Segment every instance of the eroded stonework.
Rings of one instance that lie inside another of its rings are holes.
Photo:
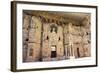
[[[90,57],[91,55],[91,38],[90,21],[90,17],[89,13],[88,16],[84,17],[84,19],[77,21],[73,19],[69,19],[61,15],[56,13],[56,11],[53,15],[53,13],[37,11],[32,11],[31,14],[26,12],[29,12],[27,11],[25,12],[23,12],[23,62],[28,62],[45,61],[60,60],[81,58],[86,57]]]

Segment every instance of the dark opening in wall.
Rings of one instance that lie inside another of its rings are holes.
[[[30,40],[28,39],[27,37],[26,41]]]
[[[88,32],[86,32],[86,35],[88,35]]]
[[[77,48],[77,56],[80,57],[79,48]]]
[[[51,28],[50,32],[56,32],[57,34],[57,26],[53,25],[49,28]]]
[[[46,39],[49,40],[49,39],[48,35]]]
[[[59,40],[60,42],[60,38],[59,36]]]

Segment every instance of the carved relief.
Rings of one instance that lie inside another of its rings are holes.
[[[90,16],[87,16],[83,18],[84,19],[78,21],[69,19],[68,19],[67,15],[66,17],[62,14],[60,14],[56,12],[55,13],[51,12],[52,13],[48,12],[34,11],[30,15],[24,14],[23,25],[23,62],[27,62],[44,61],[62,60],[63,60],[79,58],[90,57],[91,55],[91,46],[90,48],[91,42],[91,38],[90,21]],[[85,25],[86,23],[86,27]]]

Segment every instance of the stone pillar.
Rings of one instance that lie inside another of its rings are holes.
[[[49,46],[50,42],[49,44],[50,38],[50,27],[49,23],[43,23],[43,31],[42,36],[43,34],[42,39],[42,60],[45,61],[49,61],[51,56],[50,53],[51,55],[50,44]]]
[[[29,26],[29,32],[28,36],[29,34],[28,39],[29,39],[28,43],[28,47],[27,60],[29,62],[35,61],[39,61],[40,57],[41,45],[41,26],[42,24],[38,17],[34,16],[32,16],[30,25]],[[33,50],[32,55],[30,55],[30,51],[31,53],[30,49]]]
[[[84,50],[83,48],[84,52],[84,57],[88,57],[91,56],[91,25],[90,21],[91,23],[91,18],[90,17],[92,16],[88,15],[90,16],[86,16],[83,20],[82,23],[83,25],[82,30],[84,34],[83,37],[83,41],[82,39],[84,46],[83,45]]]
[[[26,62],[27,57],[27,53],[28,43],[28,32],[29,32],[28,28],[30,23],[31,17],[30,15],[23,14],[23,62]]]
[[[91,56],[91,34],[90,30],[91,31],[89,26],[89,28],[83,27],[83,33],[84,31],[83,39],[84,40],[82,40],[84,45],[83,46],[84,50],[83,48],[84,52],[84,57],[88,57]]]
[[[57,38],[57,55],[58,59],[65,59],[63,58],[64,56],[64,47],[63,43],[64,45],[63,40],[63,27],[60,25],[58,25]]]
[[[69,56],[70,53],[68,49],[69,47],[68,48],[69,40],[69,35],[68,37],[69,32],[67,31],[69,31],[68,26],[66,23],[63,28],[63,32],[64,36],[63,35],[64,39],[64,46],[65,52],[65,56],[68,60]]]
[[[71,22],[69,23],[68,24],[68,28],[69,34],[68,32],[69,38],[69,45],[68,43],[70,50],[70,58],[74,58],[75,57],[74,54],[73,41],[73,26]]]

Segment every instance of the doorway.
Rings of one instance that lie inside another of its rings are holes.
[[[79,47],[78,49],[77,47],[77,56],[80,57]]]
[[[57,54],[56,53],[56,46],[51,46],[51,58],[56,58]]]

